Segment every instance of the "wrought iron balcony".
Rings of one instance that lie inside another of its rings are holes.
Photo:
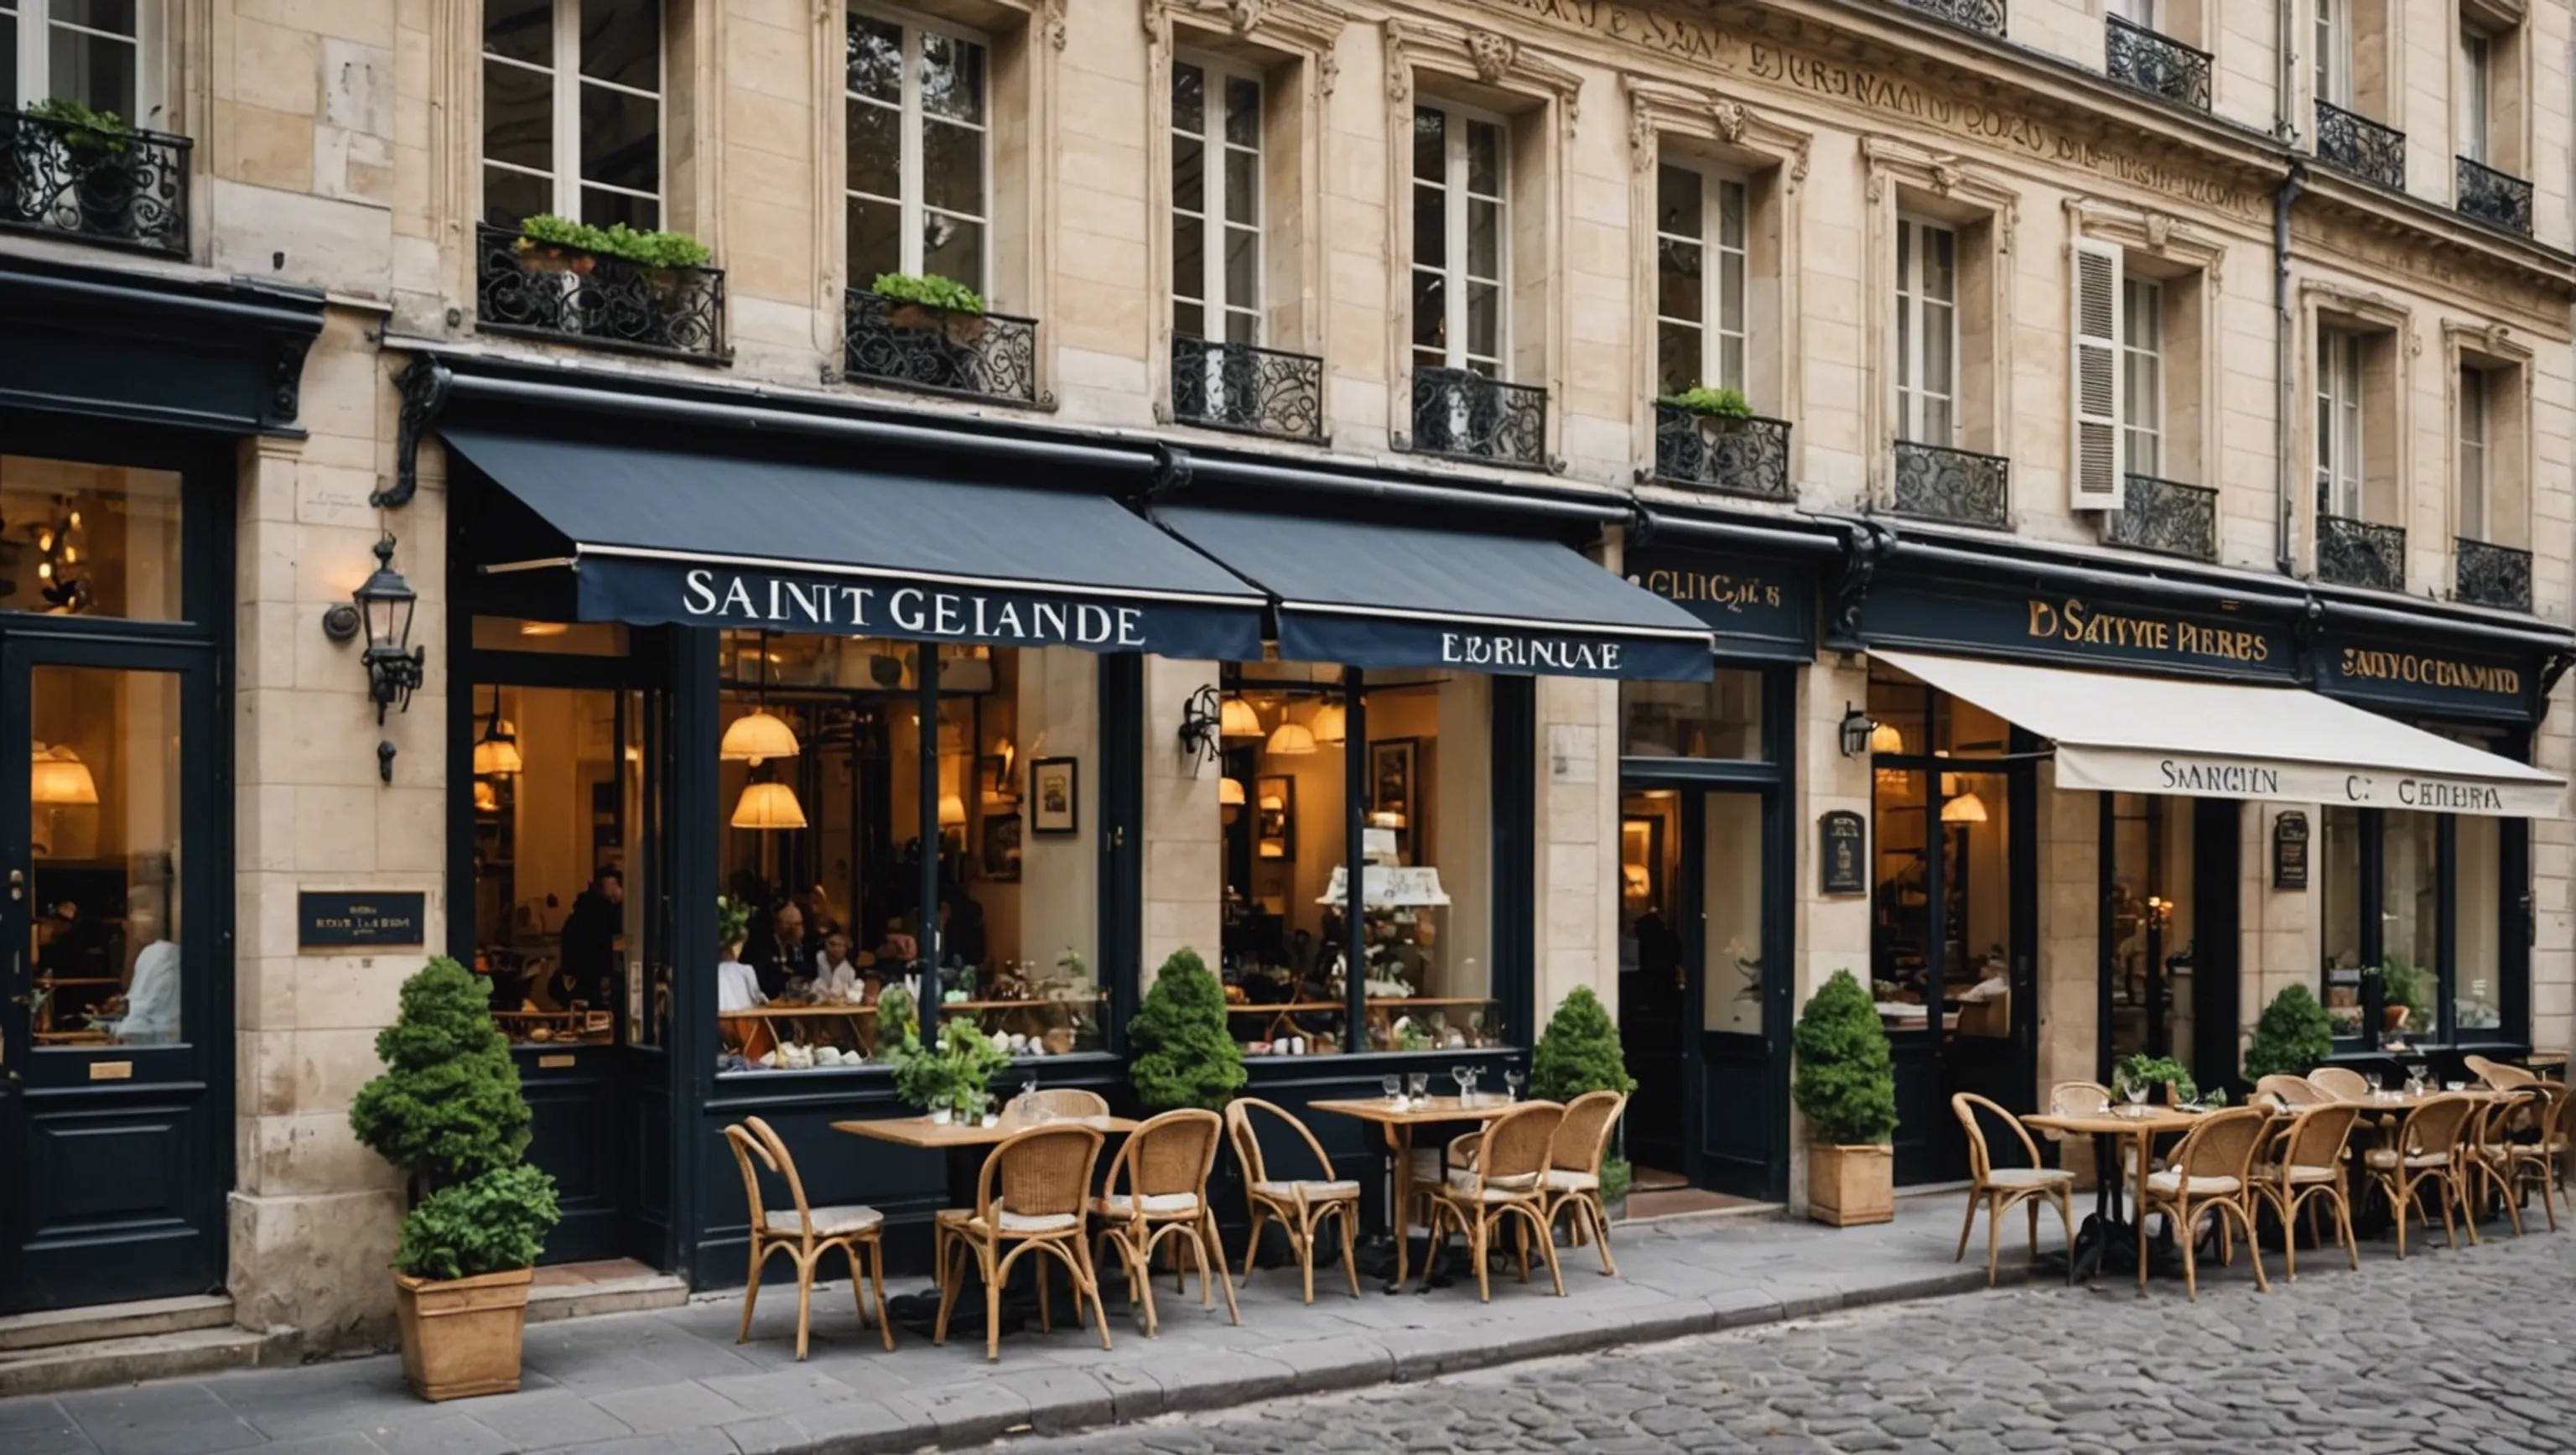
[[[1908,441],[1898,441],[1894,451],[1895,473],[1891,509],[1896,513],[1998,529],[2010,529],[2010,461],[2001,457]]]
[[[2455,569],[2454,598],[2463,602],[2528,612],[2532,603],[2532,552],[2459,537],[2455,541]]]
[[[2106,71],[2110,77],[2145,92],[2206,112],[2211,106],[2211,54],[2116,16],[2107,16]]]
[[[2506,174],[2464,156],[2456,159],[2456,209],[2465,216],[2526,236],[2532,233],[2534,188],[2532,182]]]
[[[845,297],[844,373],[849,377],[925,391],[1034,405],[1042,402],[1037,385],[1037,320],[997,313],[965,313],[889,299],[866,290],[850,290]]]
[[[1206,427],[1305,440],[1319,440],[1324,434],[1323,365],[1320,357],[1182,336],[1172,339],[1172,412],[1178,420]]]
[[[2316,154],[2320,161],[2356,177],[2392,190],[2405,189],[2405,134],[2321,100],[2316,103],[2317,128]]]
[[[106,130],[21,111],[0,111],[0,227],[64,235],[87,241],[183,257],[189,252],[188,215],[191,138],[145,130]]]
[[[2104,537],[2111,544],[2205,561],[2217,560],[2218,490],[2133,474],[2125,477],[2123,509],[2107,518]]]
[[[1412,377],[1412,434],[1403,447],[1419,452],[1484,462],[1550,468],[1546,445],[1547,393],[1543,388],[1508,383],[1465,369],[1417,366]]]
[[[515,229],[478,225],[477,328],[485,332],[575,341],[595,346],[703,361],[725,361],[723,270],[708,267],[660,268],[585,249],[528,242]]]
[[[1763,417],[1735,417],[1690,411],[1659,400],[1655,407],[1655,450],[1652,477],[1662,483],[1781,501],[1794,500],[1789,464],[1790,423]]]
[[[2317,572],[2319,579],[2333,583],[2402,592],[2405,580],[2405,529],[2339,516],[2321,514],[2318,519]]]
[[[1996,37],[2006,34],[2006,0],[1899,0],[1906,6],[1969,30]]]

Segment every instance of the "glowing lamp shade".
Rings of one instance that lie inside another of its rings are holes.
[[[1266,793],[1261,798],[1259,804],[1260,809],[1265,812],[1280,812],[1285,810],[1285,801],[1283,795]]]
[[[1984,823],[1989,821],[1988,809],[1981,798],[1974,790],[1945,802],[1940,816],[1944,823]]]
[[[476,812],[487,813],[496,813],[500,810],[496,786],[490,782],[477,780],[473,787],[473,807]]]
[[[1341,703],[1327,702],[1318,708],[1310,724],[1313,738],[1319,743],[1334,744],[1345,743],[1347,736],[1346,711]]]
[[[1315,735],[1306,725],[1284,720],[1270,735],[1264,751],[1274,756],[1293,756],[1312,755],[1318,751]]]
[[[749,783],[738,800],[730,821],[733,827],[754,830],[795,830],[807,827],[807,819],[792,786],[775,780]]]
[[[724,761],[740,761],[756,764],[769,760],[796,756],[801,749],[793,729],[783,720],[761,708],[756,708],[728,724],[720,744],[720,758]]]
[[[938,820],[941,827],[962,827],[967,821],[967,814],[961,795],[954,793],[943,793],[938,801]]]
[[[31,803],[44,806],[95,806],[100,802],[94,778],[89,768],[67,747],[48,747],[37,743],[32,750],[30,793]]]
[[[1220,723],[1220,737],[1226,740],[1253,740],[1263,736],[1259,715],[1250,702],[1239,696],[1225,698],[1221,708]]]
[[[1877,725],[1871,734],[1870,747],[1874,753],[1901,754],[1906,751],[1903,734],[1895,723],[1883,722]]]
[[[524,760],[515,740],[515,726],[509,721],[496,719],[493,726],[474,747],[472,762],[473,774],[484,777],[516,775],[523,770]]]
[[[1247,803],[1246,789],[1240,779],[1229,777],[1221,780],[1220,791],[1220,806],[1225,807],[1240,807]]]

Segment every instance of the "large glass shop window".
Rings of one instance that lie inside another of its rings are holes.
[[[1502,1044],[1491,980],[1489,881],[1490,684],[1484,677],[1410,672],[1368,673],[1362,713],[1351,713],[1339,668],[1270,662],[1231,669],[1221,708],[1224,779],[1220,787],[1225,880],[1222,969],[1235,1037],[1252,1054],[1284,1055],[1467,1048]],[[1363,720],[1364,854],[1365,1017],[1355,1039],[1348,1025],[1347,780],[1352,725]]]
[[[181,484],[176,473],[0,454],[0,611],[172,621],[182,618]]]
[[[178,863],[182,815],[180,679],[166,672],[44,665],[31,672],[29,722],[32,733],[29,944],[34,976],[30,1004],[33,1038],[40,1050],[182,1042],[182,915]]]
[[[2010,1035],[2010,936],[2009,781],[1999,767],[2009,747],[2009,724],[1973,704],[1931,692],[1909,681],[1874,679],[1871,684],[1873,784],[1872,990],[1884,1027],[1891,1035],[1930,1031],[1936,1007],[1944,1036],[2001,1039]]]
[[[724,1072],[753,1075],[865,1067],[880,1061],[880,1003],[892,987],[918,997],[926,962],[937,965],[941,1017],[970,1017],[1016,1057],[1041,1058],[1102,1049],[1106,997],[1097,955],[1098,859],[1089,830],[1096,818],[1099,711],[1096,658],[1075,649],[939,648],[939,713],[925,725],[917,695],[922,646],[878,639],[728,632],[723,641],[720,889],[719,1037]],[[936,926],[920,923],[923,855],[936,858]],[[925,828],[921,806],[923,772],[936,774],[936,820]]]

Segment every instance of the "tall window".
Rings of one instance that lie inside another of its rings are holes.
[[[160,8],[146,0],[0,0],[0,110],[16,109],[47,99],[72,100],[139,125],[156,125],[156,97],[143,63]]]
[[[1182,336],[1256,345],[1261,340],[1261,82],[1213,64],[1181,60],[1173,65],[1172,150],[1174,332]]]
[[[2356,519],[2362,515],[2362,378],[2363,340],[2359,334],[2337,329],[2321,329],[2317,357],[2317,427],[2316,466],[2319,509],[2326,514]]]
[[[2490,541],[2490,415],[2487,372],[2475,367],[2462,367],[2459,380],[2459,515],[2456,534],[2473,540]]]
[[[2490,39],[2486,33],[2464,25],[2461,29],[2457,89],[2457,155],[2483,164],[2488,161],[2488,139],[2491,104]]]
[[[2315,30],[2313,51],[2313,84],[2317,99],[2348,110],[2353,104],[2352,27],[2351,0],[2315,0]]]
[[[1500,378],[1505,348],[1504,285],[1507,264],[1506,137],[1501,123],[1450,109],[1421,106],[1414,115],[1414,357],[1417,366],[1462,368]]]
[[[980,290],[987,286],[989,205],[988,49],[980,40],[926,25],[853,12],[848,17],[845,79],[847,252],[850,285],[863,289],[882,273],[937,275]]]
[[[2157,0],[2107,0],[2106,13],[2144,29],[2157,30],[2159,20]]]
[[[1957,235],[1951,227],[1935,222],[1905,217],[1899,221],[1897,239],[1897,433],[1904,440],[1944,447],[1951,446],[1956,430],[1957,298]]]
[[[1658,173],[1657,276],[1658,393],[1675,394],[1696,387],[1744,389],[1746,345],[1746,187],[1741,181],[1710,175],[1690,166],[1665,164]]]
[[[2161,478],[2164,472],[2165,368],[2162,322],[2163,288],[2158,281],[2126,277],[2122,290],[2123,330],[2121,356],[2123,376],[2122,421],[2126,466],[2130,473]]]
[[[642,230],[661,227],[663,71],[660,0],[486,0],[484,8],[483,95],[484,209],[487,222],[514,227],[530,215],[553,212],[602,227],[620,223]]]

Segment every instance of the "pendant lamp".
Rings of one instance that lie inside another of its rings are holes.
[[[720,743],[720,760],[758,764],[769,760],[796,756],[802,749],[792,728],[780,718],[768,712],[764,701],[768,671],[768,633],[760,635],[761,678],[758,701],[752,710],[728,725]],[[804,826],[800,809],[796,826]]]
[[[1295,756],[1312,755],[1318,751],[1316,737],[1310,728],[1289,718],[1283,707],[1281,723],[1270,734],[1264,749],[1272,756]]]
[[[495,686],[492,709],[474,746],[472,757],[473,774],[483,777],[511,776],[523,771],[524,761],[517,744],[514,724],[501,717],[501,691]]]
[[[68,747],[56,746],[49,749],[42,742],[32,746],[30,796],[32,803],[48,807],[95,806],[100,802],[94,778],[88,766]]]
[[[1988,810],[1981,797],[1973,790],[1965,794],[1948,800],[1943,806],[1941,818],[1944,823],[1984,823],[1989,821]]]
[[[479,778],[473,785],[472,806],[477,813],[497,813],[500,807],[495,784]]]
[[[1261,738],[1264,731],[1257,711],[1248,700],[1236,694],[1223,700],[1220,715],[1220,737],[1225,740],[1252,740]]]
[[[940,828],[963,827],[968,819],[961,794],[947,791],[941,795],[938,802],[938,817]]]
[[[733,827],[754,830],[797,830],[807,827],[807,819],[793,788],[786,783],[775,781],[757,781],[746,785],[730,819]]]
[[[1346,712],[1341,702],[1329,701],[1319,707],[1311,720],[1310,727],[1313,738],[1320,744],[1343,744],[1347,737]]]
[[[1245,787],[1240,779],[1228,777],[1220,781],[1220,807],[1239,807],[1246,805],[1247,799]]]
[[[1906,751],[1903,734],[1896,724],[1889,722],[1882,722],[1875,727],[1871,734],[1870,748],[1875,753],[1902,754]]]

